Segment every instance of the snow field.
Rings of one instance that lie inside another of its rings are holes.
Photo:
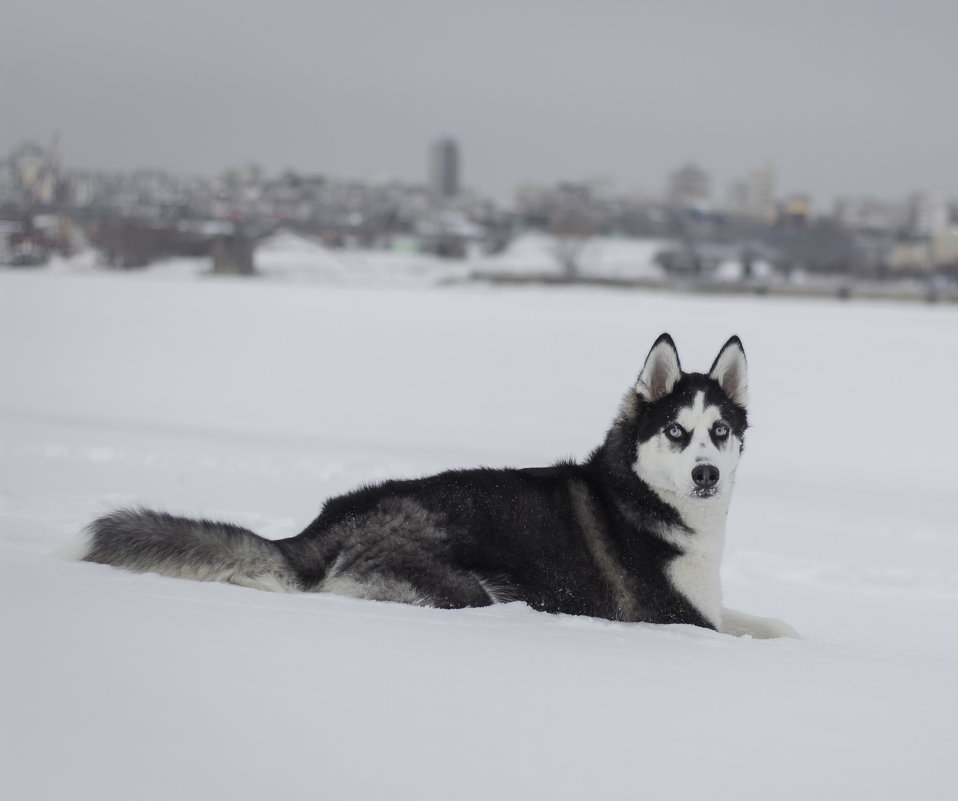
[[[391,286],[200,279],[180,268],[127,275],[57,269],[0,275],[0,797],[21,799],[361,799],[396,798],[947,799],[958,781],[953,751],[958,738],[958,542],[954,536],[953,462],[958,434],[951,424],[958,337],[954,310],[930,307],[704,298],[580,289]],[[367,481],[477,464],[533,465],[585,454],[599,441],[655,336],[671,331],[686,369],[704,370],[731,332],[741,335],[750,364],[752,422],[732,507],[724,575],[728,606],[787,619],[805,638],[761,642],[685,627],[659,627],[538,614],[520,605],[448,612],[323,596],[292,596],[129,573],[50,557],[94,516],[120,503],[140,502],[170,511],[229,519],[275,538],[297,533],[327,497]]]

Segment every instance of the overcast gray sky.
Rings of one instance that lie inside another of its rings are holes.
[[[466,185],[505,200],[521,182],[606,178],[621,190],[660,190],[670,171],[691,158],[712,174],[719,198],[730,180],[767,161],[775,167],[780,191],[807,191],[821,203],[841,193],[897,197],[916,190],[936,190],[958,197],[958,2],[954,0],[804,0],[797,2],[738,0],[591,0],[587,2],[420,0],[3,0],[0,9],[0,153],[26,139],[45,141],[60,131],[62,161],[73,167],[108,168],[160,167],[183,173],[213,174],[231,165],[256,161],[272,172],[286,167],[339,177],[389,176],[407,180],[425,180],[427,143],[444,134],[460,140]]]

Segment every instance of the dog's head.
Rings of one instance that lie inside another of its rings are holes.
[[[654,343],[634,388],[625,399],[619,421],[629,428],[631,468],[640,479],[667,501],[689,498],[704,501],[728,496],[732,488],[747,426],[747,369],[745,355],[740,340],[734,336],[725,343],[707,374],[683,372],[674,342],[668,334],[663,334]]]

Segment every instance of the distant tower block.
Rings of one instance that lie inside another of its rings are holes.
[[[710,179],[707,173],[693,164],[689,163],[673,172],[670,177],[668,191],[669,200],[672,205],[678,207],[684,207],[706,202],[710,199]]]
[[[437,199],[447,199],[455,197],[459,191],[459,149],[455,140],[451,138],[443,138],[432,144],[429,153],[429,186],[431,194]]]

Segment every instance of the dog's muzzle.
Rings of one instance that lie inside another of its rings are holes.
[[[707,497],[715,494],[720,477],[720,470],[715,466],[707,463],[698,464],[692,469],[691,476],[695,486],[693,494],[699,497]]]

